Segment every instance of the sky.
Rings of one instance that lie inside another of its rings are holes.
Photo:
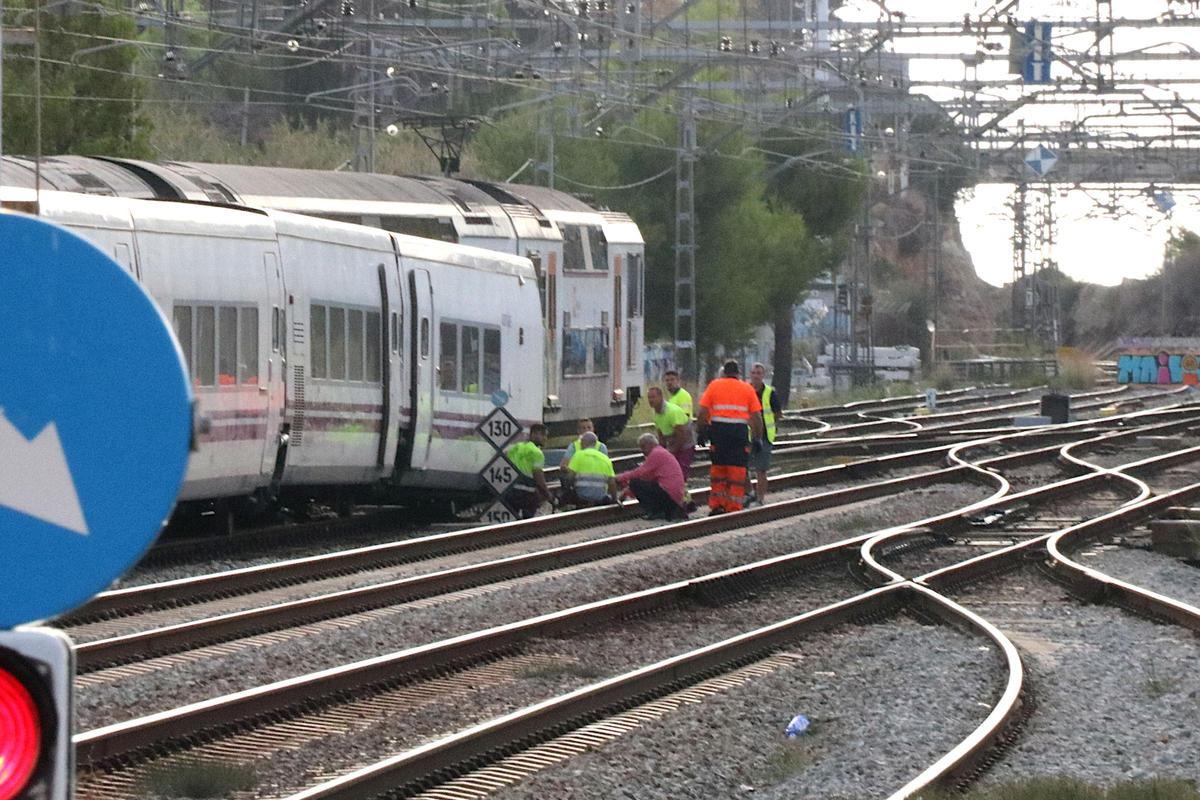
[[[1053,196],[1057,222],[1054,256],[1061,270],[1073,279],[1111,285],[1152,274],[1161,268],[1164,245],[1173,226],[1200,231],[1200,187],[1172,187],[1176,206],[1168,217],[1152,204],[1143,186],[1127,186],[1114,195],[1110,187],[1093,186],[1082,189],[1055,186]],[[997,286],[1011,280],[1013,223],[1010,205],[1014,186],[985,184],[964,193],[957,205],[962,237],[981,278]],[[1169,84],[1168,76],[1181,75],[1200,80],[1200,62],[1127,62],[1118,71],[1164,82],[1147,91],[1163,96],[1177,90],[1186,98],[1200,97],[1200,85]],[[963,0],[887,0],[887,10],[903,12],[911,20],[955,20],[967,13],[977,14],[1002,3]],[[1114,38],[1118,53],[1157,44],[1159,52],[1194,48],[1200,52],[1200,29],[1171,29],[1127,31]],[[1021,20],[1085,19],[1096,13],[1094,0],[1022,0],[1012,14]],[[1150,18],[1171,11],[1182,14],[1189,4],[1177,0],[1113,0],[1115,17]],[[894,49],[908,53],[965,53],[976,49],[973,37],[935,39],[900,39]],[[1056,127],[1063,122],[1071,122],[1098,110],[1095,104],[1081,107],[1061,105],[1031,109],[1024,118],[1030,123]],[[965,75],[961,62],[918,58],[911,63],[911,77],[916,80],[961,80]],[[871,0],[852,0],[838,14],[846,19],[873,20],[880,15],[879,5]],[[977,76],[983,80],[1005,77],[1008,65],[1001,61],[981,65]],[[919,90],[937,99],[955,94],[954,88],[924,87]],[[1082,41],[1065,39],[1055,45],[1080,51],[1087,46]],[[1020,97],[1021,87],[997,91],[997,96]],[[1056,63],[1054,76],[1062,75],[1068,68]]]

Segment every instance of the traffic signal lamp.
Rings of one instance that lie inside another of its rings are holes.
[[[20,628],[0,632],[0,800],[35,798],[39,800],[65,800],[71,796],[74,768],[71,738],[72,730],[74,662],[69,640],[60,632],[39,628]]]

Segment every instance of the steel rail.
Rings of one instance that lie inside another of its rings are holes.
[[[726,586],[755,585],[852,557],[861,536],[686,580],[590,603],[336,667],[81,733],[74,737],[77,764],[87,766],[146,750],[159,750],[172,741],[201,737],[205,732],[220,731],[232,725],[310,705],[322,698],[331,698],[371,686],[395,684],[500,653],[529,638],[550,636],[593,627],[612,620],[674,606],[691,597],[708,596]]]
[[[920,417],[919,423],[923,429],[932,430],[930,423],[970,419],[975,423],[982,421],[1006,419],[1011,416],[1010,412],[1037,407],[1040,401],[1033,400],[975,409],[967,409],[924,415]],[[908,422],[917,421],[901,417],[833,427],[827,433],[850,434],[887,427],[902,426],[909,430]],[[1110,399],[1116,395],[1130,393],[1129,385],[1121,387],[1071,395],[1072,401],[1093,398],[1106,398]],[[1085,410],[1105,406],[1103,399],[1094,402],[1074,405],[1076,410]]]
[[[102,592],[80,610],[61,620],[59,624],[139,612],[150,608],[177,605],[342,574],[526,540],[627,518],[620,508],[608,506],[489,526],[475,527],[325,554],[284,560],[280,562]],[[939,462],[953,445],[941,445],[842,464],[829,465],[774,478],[775,485],[793,488],[860,478],[889,469],[904,468]],[[999,436],[1004,440],[1056,440],[1086,430],[1090,423],[1077,421],[1051,430],[1027,429]],[[1163,416],[1181,423],[1200,410],[1182,409],[1168,413],[1158,410],[1108,418],[1106,424],[1132,423]],[[1165,426],[1152,426],[1155,431],[1174,429],[1177,425],[1169,423]],[[708,491],[700,488],[693,495],[702,500]]]
[[[885,586],[818,609],[684,653],[562,695],[488,721],[415,748],[375,764],[292,795],[287,800],[362,800],[382,794],[410,795],[444,781],[469,762],[477,763],[494,758],[499,749],[535,738],[544,738],[568,727],[578,727],[593,717],[606,715],[761,658],[804,637],[862,617],[894,614],[911,590],[908,586]]]
[[[908,798],[935,785],[945,786],[970,769],[1008,728],[1019,714],[1025,672],[1017,649],[999,628],[962,606],[920,584],[901,578],[855,597],[644,667],[480,724],[292,795],[288,800],[356,800],[384,793],[406,795],[443,783],[447,777],[475,767],[515,743],[560,733],[563,729],[665,693],[677,687],[761,657],[803,635],[850,621],[861,614],[895,609],[892,603],[916,606],[947,624],[967,629],[990,640],[1000,651],[1006,672],[1003,691],[985,719],[965,739],[890,796],[889,800]],[[1187,608],[1193,630],[1200,624],[1200,609]],[[1116,513],[1127,515],[1139,507],[1136,503]],[[891,600],[886,607],[877,606],[882,597]],[[1176,492],[1169,503],[1177,503],[1183,494]],[[1200,483],[1190,490],[1200,495]]]
[[[700,519],[607,537],[379,583],[96,640],[74,646],[79,671],[86,671],[272,630],[426,597],[706,536],[726,529],[719,520]],[[793,516],[940,483],[958,474],[979,473],[977,480],[992,480],[991,474],[984,477],[982,468],[959,459],[959,466],[816,494],[773,505],[780,515]],[[1054,445],[990,458],[980,463],[996,466],[1036,462],[1059,452]],[[1153,431],[1172,429],[1184,423],[1177,422],[1149,427]],[[934,457],[940,455],[938,448],[918,455]]]
[[[200,737],[210,732],[299,706],[311,705],[314,701],[374,685],[393,683],[499,652],[528,636],[543,636],[587,627],[636,613],[648,613],[689,597],[702,596],[723,586],[750,586],[853,555],[870,534],[722,571],[698,578],[642,591],[426,645],[244,691],[83,733],[75,737],[78,763],[91,764],[150,748],[160,748],[170,741]],[[902,526],[911,528],[966,516],[1005,501],[999,493],[951,512]],[[723,516],[727,519],[738,517],[747,522],[775,509],[767,506]]]
[[[207,644],[436,595],[697,538],[726,530],[729,524],[717,519],[705,518],[607,537],[374,584],[97,640],[74,646],[79,671],[88,671],[133,660],[195,648]],[[958,474],[987,482],[995,479],[980,467],[961,460],[957,466],[822,493],[775,504],[772,518],[791,517],[944,482]],[[996,466],[1035,462],[1057,454],[1060,448],[1052,446],[992,457],[980,463]],[[1155,431],[1178,427],[1180,422],[1151,427]],[[920,455],[940,456],[936,448]],[[1007,483],[1001,483],[1001,491],[1008,492]]]
[[[1115,603],[1150,617],[1168,621],[1194,631],[1200,631],[1200,609],[1078,565],[1049,548],[1052,540],[1057,548],[1101,537],[1162,513],[1175,504],[1200,499],[1200,482],[1159,496],[1147,498],[1054,533],[939,569],[916,578],[910,583],[951,604],[941,593],[949,589],[986,579],[992,575],[1034,560],[1050,559],[1053,574],[1098,600]],[[934,786],[951,788],[974,769],[984,755],[1001,738],[1020,712],[1020,690],[1014,690],[1010,653],[1006,650],[1006,658],[1010,663],[1010,678],[1003,695],[985,721],[965,740],[887,799],[896,800],[916,796]],[[974,614],[959,606],[962,613]]]
[[[955,467],[840,489],[747,510],[735,520],[729,515],[701,518],[413,576],[132,633],[75,645],[77,669],[82,672],[250,635],[474,587],[707,536],[748,524],[801,515],[945,482],[961,475],[962,469]]]
[[[177,604],[213,597],[260,590],[267,587],[439,556],[560,533],[581,527],[598,525],[629,518],[629,513],[615,506],[606,506],[487,526],[481,526],[346,550],[334,553],[290,559],[274,563],[102,592],[81,609],[63,620],[69,622],[132,612],[157,606]],[[861,478],[875,472],[939,462],[950,445],[941,445],[842,464],[828,465],[772,478],[773,486],[794,488],[836,482],[849,478]],[[707,495],[708,489],[697,489],[692,495],[702,501]],[[635,502],[626,508],[636,508]]]
[[[785,411],[785,418],[795,414],[824,418],[841,414],[852,414],[858,411],[883,407],[898,406],[902,407],[924,402],[926,396],[922,393],[892,398],[883,398],[867,400],[853,401],[845,404],[817,406],[799,409],[794,412]],[[939,401],[943,399],[955,399],[979,390],[982,387],[969,387],[960,389],[950,390],[938,393]],[[1016,391],[1030,391],[1028,390],[1012,390]]]
[[[1073,591],[1095,602],[1109,602],[1128,608],[1149,617],[1166,620],[1200,633],[1200,608],[1191,605],[1085,566],[1071,559],[1067,551],[1109,534],[1109,530],[1076,527],[1053,534],[1046,541],[1048,566],[1055,578],[1071,586]],[[1156,498],[1155,511],[1164,511],[1180,500],[1191,500],[1200,495],[1200,483],[1195,483]]]
[[[1150,488],[1131,473],[1150,472],[1168,468],[1175,465],[1200,460],[1200,447],[1193,447],[1142,459],[1111,469],[1097,467],[1095,471],[1043,486],[1008,495],[1005,499],[1009,503],[1027,501],[1032,495],[1044,500],[1048,491],[1056,497],[1080,493],[1098,486],[1127,483],[1133,484],[1133,497],[1120,506],[1124,508],[1142,503],[1150,494]],[[879,562],[879,550],[896,540],[947,532],[927,525],[927,531],[900,530],[879,532],[863,543],[860,549],[860,561],[884,581],[907,580],[903,576]],[[990,563],[985,560],[995,556],[1003,560],[994,563],[1004,564],[1005,553],[1025,554],[1031,546],[1041,546],[1049,539],[1049,533],[1012,546],[1006,547],[961,563],[966,564],[973,562]],[[1077,443],[1092,446],[1124,437],[1135,436],[1137,432],[1131,431]],[[940,570],[912,579],[924,583],[926,578],[937,578]],[[1102,519],[1108,515],[1101,515],[1095,519]]]

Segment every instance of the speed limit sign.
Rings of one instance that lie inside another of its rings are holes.
[[[484,480],[498,496],[503,494],[518,480],[520,473],[503,454],[497,454],[485,467],[482,473]]]
[[[493,525],[515,521],[516,517],[512,511],[501,501],[497,501],[490,506],[480,517],[479,521]]]
[[[522,432],[522,428],[512,414],[502,407],[496,407],[480,424],[476,430],[495,450],[500,451]]]

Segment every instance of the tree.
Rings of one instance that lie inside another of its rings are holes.
[[[771,279],[770,319],[774,332],[773,386],[786,406],[790,397],[790,384],[793,360],[792,331],[793,309],[815,276],[835,268],[845,257],[849,248],[852,225],[861,213],[867,187],[867,169],[861,160],[830,145],[838,136],[827,128],[816,127],[806,130],[776,130],[768,132],[760,141],[762,150],[768,154],[767,191],[772,204],[778,210],[786,209],[801,216],[811,239],[785,272],[776,272]]]
[[[41,27],[42,141],[39,149],[36,134],[35,68],[32,47],[7,47],[4,66],[3,151],[32,155],[36,153],[149,157],[148,124],[139,110],[144,88],[142,80],[132,72],[138,51],[133,43],[137,33],[132,17],[121,6],[94,3],[67,5],[51,12],[41,11]],[[34,21],[29,0],[5,5],[4,23],[29,27]],[[77,52],[95,47],[87,54]]]
[[[646,243],[646,326],[648,338],[668,338],[673,334],[675,237],[675,174],[678,122],[674,115],[662,110],[645,111],[625,124],[613,125],[613,139],[571,135],[565,124],[571,115],[565,107],[555,112],[555,159],[556,189],[586,194],[592,202],[628,212],[638,225]],[[696,253],[698,346],[702,355],[712,354],[718,346],[744,343],[750,327],[764,319],[764,298],[772,289],[764,273],[766,260],[748,253],[760,249],[740,227],[741,216],[750,212],[744,201],[764,198],[761,158],[743,155],[748,143],[743,134],[701,123],[699,131],[699,156],[695,168]],[[547,142],[538,140],[537,112],[508,116],[480,130],[471,144],[488,177],[503,179],[525,166],[519,180],[541,182],[542,176],[525,162],[546,158]],[[704,147],[708,141],[719,142],[718,146]]]

